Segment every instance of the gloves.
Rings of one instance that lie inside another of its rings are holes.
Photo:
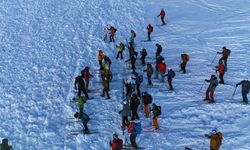
[[[219,54],[219,52],[216,53]]]
[[[238,85],[239,84],[236,84],[236,88]]]
[[[122,111],[119,111],[119,113],[120,115]]]

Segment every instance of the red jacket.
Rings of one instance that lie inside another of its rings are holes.
[[[162,17],[166,16],[165,15],[165,11],[163,10],[162,9],[159,15]]]
[[[225,72],[225,68],[223,64],[219,64],[218,66],[218,70],[220,74],[224,74]]]
[[[88,69],[85,69],[83,72],[83,74],[84,78],[88,80],[91,76],[91,75]]]
[[[223,49],[223,51],[218,53],[223,55],[221,56],[224,58],[228,58],[228,57],[230,54],[230,50],[226,49]]]
[[[158,63],[157,66],[158,70],[162,72],[166,72],[167,67],[166,64],[161,62],[162,63]]]
[[[113,139],[111,146],[112,150],[121,150],[122,148],[123,143],[121,142],[120,144],[120,139]],[[121,141],[122,141],[122,140],[121,139]]]
[[[147,26],[147,30],[149,33],[153,32],[153,27],[150,25]]]

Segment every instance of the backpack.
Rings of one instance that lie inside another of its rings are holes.
[[[117,150],[121,150],[123,147],[123,140],[118,138],[117,141]]]
[[[115,27],[114,29],[114,33],[116,33],[117,29]]]
[[[151,104],[152,102],[152,97],[149,93],[148,95],[149,96],[148,100],[148,103]]]
[[[134,31],[134,39],[136,37],[136,33]]]
[[[250,87],[250,81],[246,81],[246,89],[249,93]]]
[[[143,81],[143,76],[141,75],[139,75],[138,78],[139,83],[142,83]]]
[[[231,52],[231,50],[227,49],[227,51],[226,55],[229,56]]]
[[[157,116],[161,115],[161,106],[157,106],[156,110],[157,108],[157,114],[156,112]]]
[[[152,31],[153,33],[153,26],[151,26]]]
[[[128,133],[132,133],[134,131],[135,127],[135,123],[134,122],[130,122],[128,126]]]
[[[175,73],[172,69],[172,74],[171,75],[173,79],[175,77]]]
[[[135,123],[135,131],[137,134],[141,134],[142,130],[141,123],[139,122],[137,123]]]
[[[121,47],[122,51],[125,50],[125,45],[122,43],[121,42]]]

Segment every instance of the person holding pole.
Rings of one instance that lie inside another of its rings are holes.
[[[250,81],[248,80],[243,80],[237,84],[236,85],[236,89],[237,87],[237,86],[242,85],[242,92],[243,102],[246,104],[248,104],[247,94],[249,93],[250,89]]]
[[[210,80],[208,80],[206,79],[205,81],[210,83],[208,87],[206,92],[206,96],[204,100],[206,101],[207,99],[209,102],[210,103],[214,103],[215,102],[214,99],[214,93],[215,89],[218,84],[218,80],[216,76],[215,75],[211,75],[211,76]]]

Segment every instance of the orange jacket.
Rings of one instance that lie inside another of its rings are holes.
[[[153,32],[153,27],[150,25],[147,26],[147,30],[149,33]]]
[[[221,146],[223,137],[221,136],[223,136],[221,132],[217,132],[219,133],[213,134],[211,135],[210,140],[210,148],[215,150],[219,150],[220,146]]]
[[[223,64],[219,64],[218,66],[218,70],[220,74],[224,74],[225,72],[225,68]]]
[[[104,54],[103,51],[99,51],[98,57],[98,61],[102,60],[104,58]]]
[[[165,15],[165,11],[163,10],[162,9],[159,15],[162,17],[166,16]]]

